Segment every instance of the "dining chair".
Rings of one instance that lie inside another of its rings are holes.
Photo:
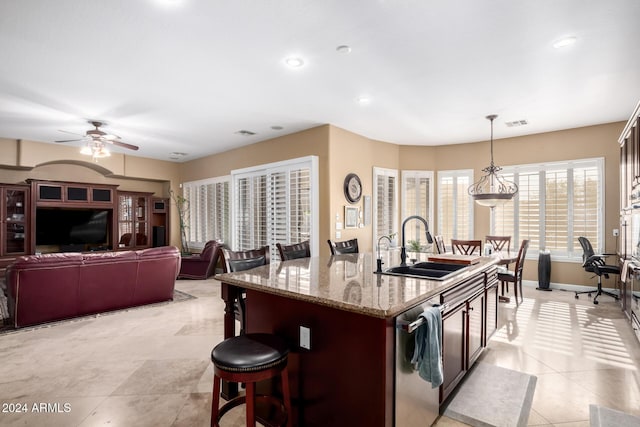
[[[281,261],[284,261],[293,259],[310,257],[310,244],[309,240],[307,240],[302,242],[289,245],[283,245],[279,243],[276,243],[279,255]]]
[[[501,294],[504,295],[504,291],[505,283],[507,287],[508,292],[508,283],[513,283],[516,304],[518,304],[518,287],[519,287],[521,299],[523,302],[522,280],[522,276],[525,259],[529,244],[530,241],[525,239],[521,244],[515,266],[514,271],[507,270],[498,272],[498,279],[501,284]]]
[[[242,251],[234,251],[222,246],[223,263],[225,272],[235,272],[247,270],[270,263],[269,246],[264,246],[260,248]],[[235,317],[240,323],[240,333],[243,334],[245,330],[246,316],[245,302],[246,296],[246,291],[240,288],[238,298],[235,305]]]
[[[485,238],[485,242],[492,245],[494,251],[510,251],[511,236],[507,236],[487,235]]]
[[[345,254],[352,253],[359,253],[358,247],[358,243],[357,239],[352,239],[345,241],[339,241],[335,242],[331,240],[327,241],[330,247],[331,255]]]
[[[452,250],[455,255],[458,252],[464,255],[473,255],[476,251],[478,255],[482,255],[482,240],[469,240],[451,239]]]
[[[437,235],[435,236],[434,237],[435,247],[438,254],[442,254],[446,253],[446,248],[443,237],[441,235]]]

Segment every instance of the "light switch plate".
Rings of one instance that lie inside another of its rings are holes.
[[[310,338],[310,328],[302,326],[300,326],[300,344],[299,342],[300,347],[309,350],[311,349]]]
[[[335,237],[336,239],[340,239],[341,237],[341,233],[340,231],[336,231],[335,233]]]

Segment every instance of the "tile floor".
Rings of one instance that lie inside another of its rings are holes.
[[[177,288],[199,298],[176,303],[138,309],[27,331],[0,335],[0,426],[206,426],[209,422],[212,374],[209,356],[212,346],[222,339],[222,303],[217,280],[178,281]],[[594,403],[640,416],[640,346],[618,306],[610,297],[600,297],[601,303],[595,307],[585,295],[576,301],[572,293],[560,291],[542,292],[525,286],[525,300],[517,308],[514,302],[501,305],[502,325],[481,358],[484,362],[537,375],[538,380],[528,425],[545,426],[588,426],[589,404]],[[233,410],[235,415],[224,419],[226,426],[242,426],[242,407]],[[437,423],[438,427],[464,425],[442,416]]]

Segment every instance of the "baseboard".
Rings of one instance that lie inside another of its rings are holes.
[[[589,286],[570,284],[560,283],[556,283],[550,282],[549,288],[553,290],[557,290],[573,292],[587,291],[592,290],[596,290],[597,286],[594,284],[593,286]],[[539,282],[534,280],[522,280],[523,287],[528,287],[537,288]],[[618,293],[618,289],[602,287],[603,289],[611,292]]]

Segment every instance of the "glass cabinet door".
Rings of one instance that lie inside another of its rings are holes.
[[[149,246],[148,204],[148,197],[134,194],[119,194],[118,210],[118,224],[119,240],[118,247],[122,248],[145,247]]]
[[[26,220],[26,190],[6,188],[4,196],[5,196],[4,202],[5,209],[4,216],[5,220],[4,241],[5,254],[22,254],[26,253],[26,236],[25,232]]]

